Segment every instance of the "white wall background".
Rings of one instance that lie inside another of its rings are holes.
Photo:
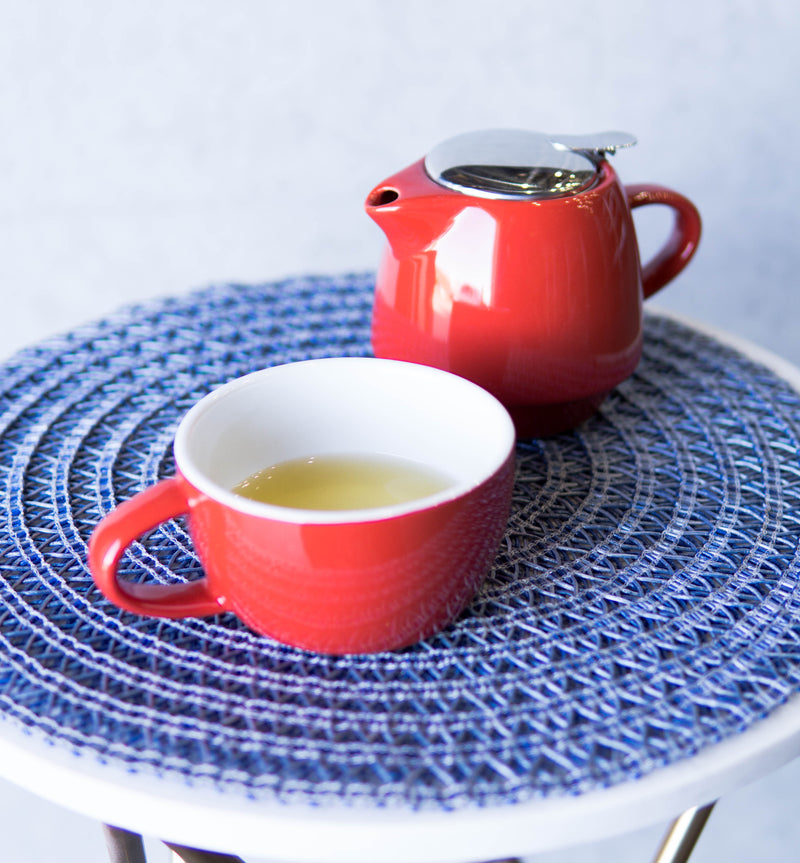
[[[800,122],[798,115],[800,8],[791,0],[673,0],[669,3],[622,0],[404,0],[288,0],[73,0],[0,0],[0,358],[30,343],[149,296],[183,293],[214,280],[261,281],[299,273],[372,269],[384,241],[362,210],[363,198],[375,183],[422,155],[442,138],[470,129],[504,126],[576,133],[617,127],[637,134],[640,145],[615,157],[615,166],[625,182],[651,181],[671,186],[695,200],[705,220],[701,248],[688,270],[658,296],[657,303],[743,335],[800,364],[800,219]],[[800,797],[800,769],[792,767],[726,799],[712,818],[696,860],[794,860],[800,837],[795,801]],[[1,785],[4,860],[103,860],[102,840],[91,823]],[[618,841],[549,857],[547,861],[647,859],[660,827]],[[653,208],[636,216],[646,256],[669,228],[663,214]]]

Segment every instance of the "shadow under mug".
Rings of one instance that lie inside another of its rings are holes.
[[[176,473],[122,503],[104,517],[89,540],[89,565],[97,585],[109,600],[133,613],[172,618],[207,616],[230,610],[255,631],[296,647],[333,654],[383,651],[404,646],[430,636],[452,622],[473,598],[491,566],[507,522],[513,482],[515,430],[507,412],[495,398],[473,383],[444,371],[412,363],[371,358],[329,358],[271,367],[229,382],[199,401],[180,422],[174,442]],[[454,480],[444,491],[405,503],[360,510],[308,510],[252,501],[230,490],[242,479],[270,465],[291,459],[329,454],[388,455],[423,463]],[[117,566],[128,545],[167,519],[184,514],[205,575],[198,580],[172,584],[135,583],[118,578]]]

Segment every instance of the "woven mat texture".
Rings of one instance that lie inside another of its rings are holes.
[[[89,759],[254,799],[444,810],[584,792],[642,776],[749,728],[800,689],[800,607],[798,553],[800,534],[800,398],[785,382],[728,347],[666,318],[647,316],[644,358],[635,374],[610,395],[599,415],[571,434],[520,444],[512,516],[493,570],[479,596],[462,618],[440,635],[400,652],[334,659],[283,646],[254,634],[230,615],[180,621],[140,618],[117,609],[98,593],[85,566],[86,542],[96,522],[119,502],[173,471],[171,440],[183,412],[213,387],[257,368],[314,357],[368,354],[372,276],[363,274],[209,288],[178,298],[149,302],[21,352],[0,368],[0,719]],[[132,548],[121,566],[125,578],[164,582],[196,578],[201,572],[183,522],[175,519]]]

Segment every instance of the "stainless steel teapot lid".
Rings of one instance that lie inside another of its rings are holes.
[[[588,189],[596,182],[600,164],[606,154],[636,143],[636,139],[628,133],[612,132],[584,135],[553,135],[521,130],[485,130],[462,134],[440,143],[424,159],[426,172],[436,183],[468,194],[487,198],[545,199],[572,195]]]

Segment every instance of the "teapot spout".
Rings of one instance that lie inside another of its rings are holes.
[[[365,210],[384,232],[395,257],[399,260],[429,249],[446,229],[455,211],[453,194],[432,181],[424,171],[423,161],[421,160],[378,184],[368,195],[365,204]]]

